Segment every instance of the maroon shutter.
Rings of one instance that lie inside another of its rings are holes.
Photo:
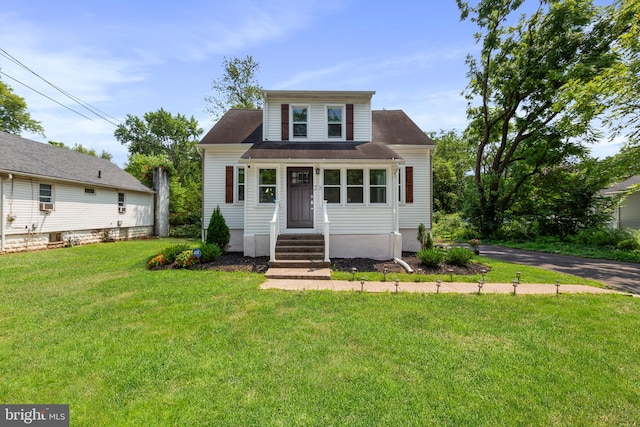
[[[354,140],[354,108],[353,110],[354,105],[352,104],[347,104],[346,107],[346,140],[350,141]]]
[[[405,169],[405,202],[408,203],[413,203],[413,167],[409,166],[408,165]]]
[[[281,104],[281,140],[285,141],[289,139],[289,104]]]
[[[234,170],[234,166],[226,166],[225,189],[225,203],[233,203],[234,185],[233,180]]]

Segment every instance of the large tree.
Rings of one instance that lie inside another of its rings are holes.
[[[211,84],[214,94],[205,98],[205,100],[208,104],[207,111],[212,114],[213,119],[216,121],[229,109],[259,109],[262,105],[261,87],[258,83],[256,74],[259,68],[259,63],[255,61],[249,54],[244,59],[234,58],[228,59],[225,57],[223,61],[223,73],[218,79],[214,79]]]
[[[112,154],[104,150],[103,150],[99,156],[95,150],[96,149],[85,147],[81,144],[76,144],[72,147],[65,145],[63,142],[49,141],[49,144],[56,147],[68,149],[72,151],[76,151],[77,152],[95,157],[99,157],[103,159],[111,161],[113,157]]]
[[[452,130],[446,131],[442,130],[438,133],[433,133],[429,135],[434,141],[437,147],[433,159],[434,210],[440,212],[448,214],[462,211],[465,190],[470,178],[469,174],[473,169],[475,148],[473,142]]]
[[[9,133],[19,135],[23,132],[30,132],[44,136],[44,130],[41,123],[31,118],[27,110],[27,105],[24,99],[14,93],[11,87],[7,85],[0,79],[0,130]]]
[[[155,166],[163,166],[168,162],[171,166],[169,170],[171,174],[170,193],[170,221],[172,225],[177,225],[196,222],[200,219],[201,203],[201,157],[196,146],[203,131],[193,117],[188,119],[182,114],[173,115],[163,109],[153,112],[146,113],[142,119],[128,114],[125,124],[119,125],[114,133],[117,140],[127,146],[130,154],[129,163],[126,169],[145,182],[144,172]]]
[[[475,203],[469,213],[482,235],[491,235],[499,229],[506,213],[516,201],[524,185],[547,168],[562,164],[569,159],[582,156],[588,151],[585,144],[598,136],[592,126],[592,119],[603,111],[604,106],[593,93],[576,91],[577,87],[588,84],[601,76],[621,59],[612,48],[620,36],[616,23],[611,21],[603,9],[594,6],[590,0],[540,0],[531,15],[523,14],[516,23],[513,16],[525,0],[480,0],[475,6],[457,0],[463,19],[471,19],[481,30],[476,36],[481,45],[479,57],[468,57],[470,81],[466,92],[470,103],[468,111],[470,123],[467,133],[476,136],[478,143],[475,158]]]

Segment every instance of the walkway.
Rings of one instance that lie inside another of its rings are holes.
[[[603,283],[611,288],[625,292],[629,292],[640,295],[640,264],[634,263],[628,263],[597,259],[593,259],[537,252],[494,246],[481,245],[481,255],[513,263],[533,266],[595,280]]]
[[[316,290],[384,292],[393,293],[397,292],[424,293],[479,293],[478,284],[474,283],[448,282],[442,282],[439,288],[435,282],[399,282],[397,289],[393,281],[381,282],[366,282],[362,284],[358,281],[320,280],[292,279],[269,279],[261,285],[261,289],[277,289],[293,291]],[[521,284],[516,287],[516,295],[526,294],[587,293],[599,294],[611,293],[628,294],[623,292],[583,285],[562,285],[558,286],[546,284]],[[485,283],[480,291],[482,293],[514,293],[514,288],[512,284]]]

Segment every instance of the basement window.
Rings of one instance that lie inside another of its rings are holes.
[[[84,191],[85,194],[95,195],[95,189],[91,188],[85,188]]]

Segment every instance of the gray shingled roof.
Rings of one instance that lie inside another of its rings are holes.
[[[241,157],[245,159],[349,159],[362,160],[397,159],[401,157],[388,147],[388,145],[412,145],[435,146],[434,142],[401,110],[390,110],[372,111],[372,141],[368,142],[307,142],[303,144],[286,141],[262,141],[262,125],[263,117],[262,110],[229,110],[216,124],[201,141],[199,145],[205,145],[250,143],[255,145]]]
[[[61,148],[38,142],[0,131],[0,172],[17,174],[25,174],[81,183],[151,193],[154,192],[129,174],[110,161],[100,158],[79,153],[65,148]]]
[[[640,184],[640,175],[635,175],[625,180],[615,184],[612,186],[604,190],[602,190],[602,194],[608,195],[609,194],[614,194],[626,191],[630,186]]]

